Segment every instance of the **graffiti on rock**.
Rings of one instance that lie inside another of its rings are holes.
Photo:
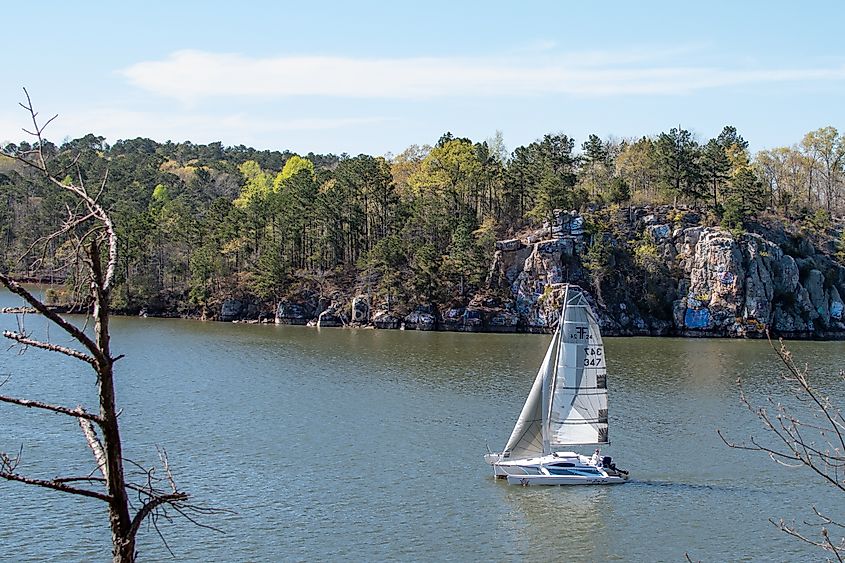
[[[710,312],[708,308],[695,309],[687,308],[684,319],[684,323],[687,328],[700,329],[705,328],[709,325],[710,317]]]

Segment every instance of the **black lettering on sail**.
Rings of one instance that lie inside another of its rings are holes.
[[[596,387],[599,389],[606,389],[607,387],[607,378],[606,374],[598,374],[596,380]]]
[[[600,409],[598,412],[598,420],[600,424],[607,424],[608,422],[608,409]]]
[[[579,325],[572,328],[568,335],[568,339],[571,341],[592,341],[592,335],[589,330],[589,326],[585,325]]]

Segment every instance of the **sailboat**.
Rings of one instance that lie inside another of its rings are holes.
[[[535,485],[622,484],[628,479],[628,472],[617,468],[610,456],[601,456],[598,448],[591,457],[568,451],[574,446],[608,444],[607,382],[604,349],[597,321],[583,289],[567,283],[558,325],[519,417],[503,452],[485,454],[486,461],[492,465],[496,478],[506,478],[509,484]]]

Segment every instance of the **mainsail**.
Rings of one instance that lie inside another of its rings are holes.
[[[589,444],[602,444],[608,442],[608,423],[606,369],[603,344],[597,321],[583,291],[571,285],[566,291],[562,316],[558,329],[560,341],[554,375],[550,387],[553,391],[548,413],[548,436],[550,449],[565,446]]]
[[[567,286],[561,318],[519,417],[505,448],[504,455],[511,459],[529,458],[548,454],[558,449],[576,445],[608,443],[608,428],[606,370],[603,345],[597,321],[583,291],[575,286]]]

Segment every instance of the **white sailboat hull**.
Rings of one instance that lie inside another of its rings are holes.
[[[603,467],[600,462],[594,463],[591,459],[572,452],[558,452],[534,458],[511,460],[501,460],[501,454],[486,454],[485,459],[493,466],[495,478],[506,478],[510,485],[576,485],[621,484],[627,481],[628,477],[626,472]]]
[[[509,485],[524,485],[522,486],[537,485],[555,486],[564,485],[603,485],[620,484],[625,483],[627,478],[605,475],[598,477],[539,475],[508,475],[507,480]]]

